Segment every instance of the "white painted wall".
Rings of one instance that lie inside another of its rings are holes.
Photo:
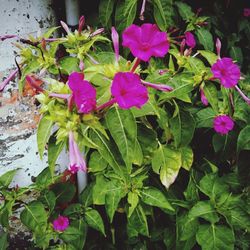
[[[28,97],[20,97],[17,93],[17,83],[13,82],[5,88],[4,93],[0,93],[0,175],[9,170],[20,168],[12,184],[13,185],[25,186],[31,183],[31,177],[36,176],[41,172],[43,168],[47,166],[47,157],[45,156],[42,162],[37,153],[36,133],[37,121],[38,117],[36,107],[32,99]],[[51,7],[52,0],[0,0],[0,35],[11,34],[16,34],[24,38],[29,34],[35,34],[41,30],[43,31],[49,27],[55,26],[55,16]],[[0,81],[15,67],[14,58],[14,52],[15,48],[11,44],[11,40],[6,40],[2,42],[0,40]],[[66,154],[62,154],[58,162],[64,170],[68,161]]]

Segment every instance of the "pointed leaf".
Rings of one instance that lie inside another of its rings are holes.
[[[149,236],[149,233],[147,219],[145,213],[140,205],[138,205],[135,209],[131,216],[128,219],[128,227],[129,227],[141,234],[147,236]]]
[[[219,226],[211,224],[212,225],[200,225],[198,231],[196,235],[196,239],[198,243],[202,248],[202,250],[222,250],[220,249],[227,250],[233,250],[234,248],[234,242],[235,240],[233,231],[229,228],[225,226],[219,225]]]
[[[164,194],[159,190],[157,188],[151,187],[146,187],[140,190],[140,192],[141,198],[143,202],[149,205],[154,206],[161,208],[170,209],[168,210],[174,211],[173,207],[171,205],[168,201]]]
[[[133,159],[133,156],[135,151],[135,147],[137,135],[137,128],[135,119],[131,111],[129,110],[124,110],[120,109],[116,106],[115,106],[108,111],[106,115],[106,120],[105,118],[109,130],[123,157],[124,161],[130,170]]]
[[[247,126],[241,130],[239,136],[238,135],[237,146],[237,151],[238,153],[243,150],[250,150],[250,125]]]
[[[103,26],[106,27],[109,25],[114,6],[114,0],[104,0],[100,2],[99,7],[99,18]]]
[[[88,209],[85,213],[85,219],[88,225],[93,228],[99,231],[105,236],[104,226],[102,218],[97,210],[89,208]]]
[[[115,212],[122,197],[121,188],[121,186],[119,186],[119,182],[112,181],[110,182],[109,183],[109,192],[106,192],[105,199],[105,205],[106,211],[111,223],[112,223]]]
[[[173,149],[169,147],[160,145],[158,149],[155,153],[152,160],[152,166],[153,170],[158,174],[160,170],[160,178],[163,185],[167,188],[174,182],[177,176],[182,163],[181,155],[180,151]]]
[[[196,31],[196,34],[200,43],[204,46],[205,50],[212,51],[214,50],[214,44],[212,35],[208,30],[204,28],[201,28]]]
[[[169,120],[170,124],[170,129],[174,136],[175,144],[176,147],[181,146],[185,146],[189,144],[193,137],[194,132],[195,128],[195,121],[192,115],[188,112],[180,111],[177,115]]]
[[[210,201],[198,201],[191,209],[188,215],[190,219],[194,219],[200,217],[212,223],[215,223],[219,221],[219,218],[214,208],[211,204]]]
[[[50,136],[51,130],[53,125],[53,121],[49,120],[46,116],[43,116],[40,121],[38,126],[37,133],[37,139],[38,151],[41,159],[43,158],[43,154],[45,147],[46,143],[47,143]]]
[[[43,204],[41,202],[35,201],[33,203],[32,201],[29,205],[25,206],[25,208],[20,215],[20,218],[23,224],[33,231],[44,232],[46,229],[47,225],[47,221],[48,217]]]
[[[16,173],[19,169],[13,169],[15,170],[11,170],[7,172],[0,176],[0,187],[5,187],[7,188],[10,184]]]

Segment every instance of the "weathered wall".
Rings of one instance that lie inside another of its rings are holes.
[[[0,175],[9,170],[20,168],[12,184],[13,185],[25,186],[31,183],[31,177],[37,175],[46,165],[47,160],[45,155],[43,161],[40,160],[37,152],[36,137],[36,130],[39,119],[39,115],[34,100],[29,97],[20,97],[17,90],[17,80],[7,86],[0,95]],[[51,6],[52,0],[0,0],[0,35],[11,34],[16,34],[25,38],[29,34],[35,35],[39,30],[43,30],[49,27],[56,25],[54,12]],[[4,79],[15,66],[14,59],[14,52],[16,48],[10,44],[12,40],[7,40],[0,42],[0,82]],[[67,157],[63,153],[58,161],[64,169],[63,164],[67,163]]]

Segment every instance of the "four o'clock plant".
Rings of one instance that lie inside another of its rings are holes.
[[[151,5],[151,1],[141,1],[140,22],[128,23],[121,31],[120,26],[93,29],[86,24],[85,16],[80,17],[79,26],[75,31],[70,30],[65,22],[60,22],[66,34],[61,38],[52,38],[47,33],[17,45],[20,50],[21,62],[19,66],[21,71],[19,88],[21,93],[26,84],[33,89],[40,104],[39,108],[41,116],[37,132],[39,154],[42,158],[46,148],[48,155],[48,167],[37,180],[37,188],[41,195],[35,203],[25,206],[21,219],[28,228],[34,232],[36,244],[40,247],[46,248],[49,241],[39,239],[53,238],[62,242],[64,249],[83,249],[88,227],[98,230],[106,239],[111,239],[113,245],[118,244],[115,239],[126,235],[126,242],[134,242],[140,239],[156,249],[164,243],[167,249],[183,249],[190,244],[190,249],[199,245],[209,250],[203,240],[212,236],[205,233],[212,232],[217,235],[211,240],[218,250],[222,241],[214,242],[221,237],[223,228],[233,239],[233,227],[243,227],[234,220],[234,214],[228,214],[238,201],[233,193],[238,186],[229,191],[227,185],[236,179],[235,172],[239,171],[237,164],[242,164],[239,159],[240,152],[249,149],[246,138],[249,132],[248,115],[250,101],[247,95],[245,77],[237,63],[229,55],[221,56],[221,48],[223,44],[218,38],[215,43],[215,51],[200,42],[206,18],[199,19],[198,14],[186,19],[187,28],[182,30],[175,27],[163,28],[163,24],[148,21],[146,11]],[[67,169],[61,175],[56,172],[56,161],[63,148],[69,156]],[[76,194],[76,178],[80,178],[82,171],[88,175],[88,185],[78,198]],[[218,169],[215,164],[229,166],[230,178],[220,179],[217,175]],[[17,68],[0,85],[0,91],[20,72]],[[30,211],[34,214],[39,210],[39,227],[30,220]],[[162,243],[155,247],[153,238],[157,235]],[[168,235],[172,232],[178,232],[173,243]],[[0,39],[20,39],[11,35]],[[240,218],[248,212],[240,210]],[[175,4],[181,9],[186,6],[179,3]],[[221,247],[227,249],[231,242]],[[213,211],[204,214],[199,211]],[[154,8],[156,13],[159,3]],[[224,226],[225,222],[233,224]],[[131,247],[136,249],[142,245]],[[41,190],[46,186],[47,190]],[[205,196],[204,200],[198,200]]]

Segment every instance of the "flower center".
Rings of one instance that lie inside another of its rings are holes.
[[[146,51],[147,50],[150,48],[150,44],[147,42],[143,42],[142,45],[142,50]]]
[[[121,89],[120,91],[120,95],[123,96],[127,94],[127,90],[125,89]]]

